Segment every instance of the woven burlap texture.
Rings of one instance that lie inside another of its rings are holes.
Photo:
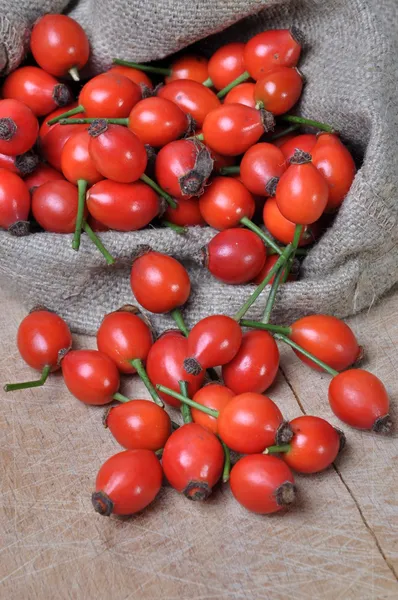
[[[285,284],[280,291],[273,319],[287,323],[304,314],[323,312],[343,317],[369,306],[398,281],[398,160],[397,145],[398,117],[396,57],[398,53],[398,5],[396,0],[324,0],[294,0],[263,7],[271,3],[236,0],[187,4],[180,1],[145,2],[117,0],[113,2],[80,0],[71,13],[87,28],[92,43],[94,68],[104,68],[112,55],[139,61],[160,58],[212,33],[221,31],[198,44],[205,54],[232,39],[246,40],[256,32],[268,28],[297,26],[305,36],[306,46],[300,66],[307,80],[303,98],[298,108],[300,114],[332,123],[352,145],[357,156],[363,157],[363,163],[331,229],[321,238],[304,262],[301,281]],[[13,285],[28,307],[41,302],[65,316],[75,330],[92,333],[105,313],[127,302],[134,302],[129,283],[131,259],[139,245],[148,244],[183,261],[190,271],[194,291],[184,313],[190,326],[204,315],[227,311],[232,315],[253,288],[249,286],[226,286],[213,279],[200,265],[200,248],[215,234],[212,230],[195,228],[185,237],[168,230],[149,229],[131,233],[108,232],[100,236],[118,261],[116,266],[107,267],[97,251],[84,236],[80,253],[71,250],[71,236],[42,233],[15,239],[5,232],[0,232],[0,274],[2,285]],[[19,38],[15,32],[24,22],[26,28],[40,13],[39,5],[56,10],[62,9],[63,2],[21,2],[10,11],[10,2],[0,1],[0,13],[6,13],[8,21],[7,32],[14,31],[15,39],[26,40],[26,33]],[[158,330],[171,325],[166,317],[154,317]],[[260,317],[263,302],[261,298],[248,315]],[[13,67],[24,52],[19,48],[13,51]],[[254,11],[258,11],[221,32],[227,26]],[[8,48],[9,40],[3,39],[3,48]]]

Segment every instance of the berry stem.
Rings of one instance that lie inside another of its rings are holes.
[[[180,226],[166,220],[162,220],[161,223],[162,225],[171,229],[177,233],[183,235],[187,233],[188,231],[187,227]]]
[[[275,276],[271,288],[266,304],[263,315],[262,322],[266,324],[269,322],[279,286],[281,282],[284,271],[285,268],[287,270],[290,259],[286,263],[285,267],[281,267]]]
[[[170,68],[166,68],[151,66],[116,58],[113,58],[112,61],[113,64],[125,66],[137,69],[141,71],[162,75],[169,76],[172,74],[172,70]]]
[[[161,392],[165,393],[171,396],[192,407],[202,411],[211,416],[215,418],[219,417],[219,411],[208,408],[203,405],[198,403],[183,395],[167,387],[160,384],[157,384],[156,388]]]
[[[291,444],[284,444],[282,445],[278,445],[267,447],[263,453],[264,454],[270,454],[285,453],[289,452],[291,448]]]
[[[202,81],[202,85],[204,85],[206,87],[213,87],[213,83],[210,77],[208,77],[203,83]]]
[[[195,139],[200,141],[204,141],[204,137],[203,133],[202,133],[195,135],[190,138],[187,139]]]
[[[218,98],[222,98],[232,89],[241,83],[245,82],[246,80],[250,78],[250,74],[246,71],[244,71],[241,75],[231,82],[217,93]]]
[[[329,133],[335,133],[336,131],[331,125],[327,124],[317,121],[294,115],[284,115],[279,118],[284,121],[296,124],[304,125],[309,126],[325,131]]]
[[[122,394],[118,392],[113,395],[113,399],[118,401],[122,403],[125,403],[130,402],[130,399]]]
[[[340,373],[331,367],[297,344],[285,335],[280,333],[274,334],[275,339],[282,341],[301,353],[311,360],[327,372],[334,377]]]
[[[231,465],[230,451],[227,445],[221,440],[220,440],[223,447],[225,459],[224,460],[224,466],[222,475],[222,479],[223,483],[227,483],[229,481]]]
[[[99,120],[95,118],[75,118],[77,119],[69,118],[71,119],[66,118],[62,118],[59,122],[60,125],[79,124],[89,124],[97,120]],[[126,126],[128,125],[128,118],[104,118],[105,122],[112,124],[116,124]]]
[[[283,252],[275,264],[264,279],[258,286],[234,317],[235,320],[239,322],[243,317],[261,293],[272,278],[277,272],[286,262],[289,257],[292,250],[292,246],[288,245]]]
[[[52,125],[58,123],[59,121],[71,116],[84,112],[84,108],[82,105],[78,105],[78,106],[55,117],[47,122],[47,125],[51,126]]]
[[[144,173],[144,174],[141,175],[140,180],[142,181],[148,185],[166,200],[169,205],[173,208],[177,208],[177,205],[173,198],[168,194],[154,181]]]
[[[96,235],[88,224],[85,220],[83,224],[83,229],[92,242],[95,244],[98,249],[103,255],[108,265],[111,265],[115,263],[115,260],[109,252],[102,243],[98,236]]]
[[[265,244],[273,249],[276,254],[282,255],[282,251],[283,252],[277,244],[259,227],[252,222],[251,220],[246,217],[242,217],[241,221],[240,219],[241,224],[245,226],[251,230],[255,233],[263,240]]]
[[[285,129],[272,135],[271,137],[266,140],[270,142],[277,140],[295,131],[300,128],[300,124],[294,124]]]
[[[158,406],[164,407],[164,403],[159,396],[156,390],[150,381],[143,363],[141,359],[137,358],[129,361],[132,366],[133,366],[147,389],[153,400]]]
[[[222,167],[219,172],[220,174],[226,176],[224,175],[239,174],[240,172],[240,167],[239,165],[237,166],[230,166]]]
[[[250,320],[246,320],[244,319],[240,321],[241,326],[269,331],[273,333],[279,333],[287,336],[291,335],[292,331],[290,327],[275,325],[258,321]]]
[[[77,67],[73,67],[68,71],[71,77],[74,81],[79,82],[80,80],[80,75],[78,70]]]
[[[78,190],[78,206],[74,237],[73,236],[72,247],[75,251],[79,250],[84,213],[87,185],[87,181],[82,179],[77,180]]]
[[[181,407],[181,412],[184,424],[188,424],[192,422],[193,421],[190,407],[186,404],[182,404]],[[180,380],[179,382],[180,390],[183,396],[186,398],[188,397],[188,385],[186,381]]]
[[[36,387],[39,387],[44,385],[51,371],[51,366],[47,364],[42,370],[40,379],[36,380],[19,383],[7,384],[4,385],[4,391],[7,392],[14,391]]]
[[[284,283],[287,281],[294,259],[297,252],[298,245],[303,231],[303,225],[296,224],[294,234],[292,245],[293,247],[293,251],[286,265],[283,276],[281,282]]]
[[[187,337],[188,337],[189,331],[186,325],[181,312],[179,308],[175,308],[170,314],[174,320],[180,331]]]

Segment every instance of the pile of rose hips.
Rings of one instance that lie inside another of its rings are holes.
[[[347,324],[329,315],[310,315],[285,327],[269,324],[278,287],[292,277],[302,247],[317,239],[325,213],[334,213],[344,200],[356,172],[351,155],[331,126],[286,113],[299,101],[304,81],[296,68],[301,52],[299,37],[291,30],[270,30],[254,36],[249,42],[226,44],[209,59],[183,55],[168,68],[140,65],[115,58],[112,69],[87,81],[74,104],[69,87],[55,78],[71,75],[76,81],[90,54],[84,30],[68,16],[46,15],[34,25],[30,48],[38,66],[23,66],[5,78],[0,103],[0,212],[0,226],[17,235],[28,234],[30,214],[42,229],[56,233],[73,233],[72,249],[79,250],[82,229],[98,247],[110,265],[114,260],[94,231],[143,229],[156,217],[180,234],[189,235],[187,227],[209,225],[219,231],[203,251],[205,265],[214,276],[228,284],[253,283],[257,285],[235,316],[215,315],[202,319],[188,332],[181,310],[191,294],[190,277],[183,265],[171,257],[141,246],[133,260],[130,285],[136,301],[149,313],[171,313],[179,329],[164,332],[155,342],[149,320],[136,307],[128,305],[105,316],[97,334],[97,350],[72,350],[72,335],[62,318],[43,308],[34,309],[20,324],[17,347],[27,364],[41,372],[40,380],[5,385],[6,392],[43,385],[51,372],[61,368],[66,386],[75,397],[86,404],[103,405],[119,401],[106,410],[103,423],[126,450],[108,459],[99,471],[92,500],[95,510],[102,514],[132,514],[145,508],[158,494],[164,474],[170,485],[193,501],[206,499],[218,481],[230,482],[233,495],[246,509],[263,514],[277,511],[294,502],[296,490],[292,472],[316,473],[330,466],[345,443],[345,435],[317,416],[300,416],[287,423],[276,404],[264,394],[275,380],[279,365],[278,340],[290,345],[304,364],[330,373],[329,401],[334,414],[349,426],[386,433],[391,427],[388,396],[382,383],[372,373],[353,367],[363,352]],[[139,374],[153,400],[128,399],[119,392],[120,373]],[[267,285],[271,284],[261,321],[244,320],[245,315]],[[172,423],[163,403],[182,412],[183,426]],[[165,85],[154,86],[145,71],[165,76]],[[318,129],[321,133],[292,133],[302,125]],[[260,212],[266,231],[254,222]],[[231,449],[237,459],[231,469]],[[36,142],[41,164],[33,148]]]

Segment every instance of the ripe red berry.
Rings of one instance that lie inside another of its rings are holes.
[[[61,157],[61,164],[62,172],[67,180],[75,184],[80,180],[85,180],[88,185],[92,185],[104,178],[96,168],[93,161],[90,156],[89,151],[89,143],[91,138],[86,130],[83,131],[79,131],[74,134],[68,139],[63,147]]]
[[[252,193],[261,196],[271,196],[275,195],[276,186],[281,176],[286,170],[287,167],[284,156],[280,149],[269,143],[260,143],[253,146],[247,150],[242,159],[240,166],[240,179],[247,189]]]
[[[57,233],[73,233],[75,230],[78,205],[78,191],[76,186],[69,182],[64,180],[54,180],[46,183],[35,189],[32,198],[32,212],[35,219],[43,229],[50,232]],[[87,209],[84,213],[87,214]]]
[[[178,201],[177,208],[173,208],[168,206],[164,214],[164,218],[174,224],[181,226],[202,226],[206,224],[200,212],[199,203],[197,198],[189,198],[179,202]]]
[[[112,402],[113,398],[119,387],[119,372],[114,362],[105,354],[96,350],[76,350],[68,352],[61,362],[62,373],[67,387],[71,394],[84,403],[92,405],[103,405]]]
[[[221,90],[245,72],[245,65],[243,56],[244,52],[245,44],[240,42],[233,42],[222,46],[211,57],[208,64],[208,74],[214,86],[217,90]]]
[[[37,138],[39,127],[37,119],[29,107],[17,100],[11,99],[0,100],[0,153],[13,156],[22,154],[30,150]]]
[[[136,104],[130,113],[128,121],[128,126],[131,131],[136,134],[141,141],[154,147],[161,147],[184,136],[189,129],[189,119],[185,113],[174,103],[164,98],[158,97],[150,97],[142,100]]]
[[[220,106],[220,102],[215,93],[208,88],[204,86],[199,82],[187,79],[177,79],[168,83],[158,91],[158,96],[171,101],[178,105],[182,111],[191,116],[199,127],[203,125],[204,120],[207,114],[214,109]]]
[[[153,84],[151,80],[146,73],[140,70],[135,68],[122,65],[118,65],[114,64],[108,72],[108,73],[113,74],[117,74],[122,75],[126,77],[141,87],[144,86],[152,90],[153,88]]]
[[[24,177],[32,173],[36,168],[39,162],[39,157],[34,153],[35,152],[31,150],[21,155],[13,156],[2,154],[0,154],[0,169],[6,169],[22,177]]]
[[[224,100],[224,104],[242,104],[255,109],[256,102],[254,98],[255,83],[246,82],[236,86],[229,91]]]
[[[307,153],[311,154],[314,147],[317,141],[317,137],[313,134],[293,135],[291,138],[283,142],[279,147],[283,154],[287,163],[288,163],[295,153],[297,149]]]
[[[220,177],[214,178],[204,193],[200,198],[199,205],[201,213],[205,221],[212,227],[219,230],[237,227],[243,217],[251,218],[254,214],[255,208],[254,200],[251,194],[239,180],[229,177]]]
[[[30,175],[24,179],[24,182],[31,194],[38,187],[49,181],[64,180],[64,176],[60,172],[42,162]]]
[[[209,383],[200,389],[194,394],[193,399],[196,402],[206,407],[220,412],[234,396],[234,392],[224,385],[216,383]],[[191,408],[191,414],[194,422],[204,427],[215,434],[218,434],[218,419],[196,408]]]
[[[83,107],[86,116],[92,118],[127,118],[133,108],[142,98],[142,91],[140,86],[121,74],[108,72],[96,76],[88,81],[83,87],[79,95],[79,105]]]
[[[0,169],[0,228],[9,229],[13,232],[22,234],[28,231],[28,219],[31,206],[30,194],[24,181],[17,175],[6,169]]]
[[[303,79],[298,69],[281,66],[273,69],[265,74],[255,85],[254,97],[257,102],[261,102],[266,110],[270,112],[274,115],[280,115],[289,111],[297,102],[300,98],[303,86]]]
[[[274,238],[287,245],[293,241],[295,229],[295,224],[284,217],[279,209],[275,198],[268,198],[264,205],[263,212],[263,221],[266,228]],[[299,246],[301,247],[309,244],[315,241],[316,237],[315,232],[316,234],[315,224],[310,226],[308,225],[304,227],[300,237]]]
[[[298,35],[296,31],[285,29],[276,29],[262,32],[253,37],[247,42],[244,52],[244,59],[246,67],[252,78],[256,80],[260,79],[269,71],[274,67],[278,66],[293,67],[297,65],[301,51],[301,45],[298,39]]]

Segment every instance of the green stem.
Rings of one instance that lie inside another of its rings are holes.
[[[292,250],[292,246],[288,245],[278,260],[261,283],[258,286],[234,317],[235,320],[239,322],[243,317],[261,293],[272,278],[280,268],[284,265],[290,254]]]
[[[183,419],[184,424],[188,424],[192,422],[193,421],[190,407],[186,404],[182,404],[181,407],[181,412]],[[179,381],[180,390],[183,396],[186,398],[188,397],[188,385],[186,381],[180,380],[182,381]]]
[[[171,222],[166,220],[162,220],[161,223],[162,225],[171,229],[177,233],[183,235],[187,233],[188,231],[187,227],[177,225]]]
[[[60,125],[81,124],[89,124],[99,119],[96,118],[78,118],[74,119],[62,118],[59,122]],[[126,118],[103,118],[107,123],[120,125],[127,126],[129,120]]]
[[[248,320],[242,319],[240,323],[242,327],[247,327],[251,328],[264,330],[269,331],[275,333],[279,333],[287,336],[291,335],[292,331],[290,327],[280,326],[253,320]]]
[[[145,174],[144,174],[140,177],[141,181],[142,181],[148,185],[164,198],[172,208],[177,208],[177,205],[173,198],[168,194],[155,182],[149,177]]]
[[[36,387],[39,387],[44,385],[51,371],[51,366],[45,366],[42,370],[40,379],[36,380],[18,383],[8,384],[4,384],[4,391],[7,392],[14,391]]]
[[[80,80],[80,75],[78,70],[77,67],[73,67],[68,70],[68,71],[71,77],[74,81],[79,82]]]
[[[243,72],[245,73],[243,73],[225,87],[218,92],[217,94],[218,98],[222,98],[232,89],[241,83],[245,82],[246,80],[250,78],[250,74],[246,71]]]
[[[263,315],[262,322],[266,324],[269,323],[270,318],[275,301],[280,282],[281,282],[284,271],[287,268],[288,260],[287,263],[284,267],[282,266],[276,274],[274,278],[268,298],[266,304]]]
[[[179,393],[165,386],[158,384],[156,387],[159,391],[167,394],[194,408],[195,408],[217,419],[219,415],[219,411],[211,409],[190,399]]]
[[[202,85],[204,85],[206,87],[213,87],[213,82],[209,76],[203,83],[202,81]]]
[[[177,308],[172,311],[171,312],[170,314],[174,320],[178,327],[181,332],[187,337],[188,337],[189,331],[184,321],[183,317],[179,308]]]
[[[319,366],[334,377],[340,373],[328,365],[300,346],[285,335],[278,333],[274,334],[275,339],[280,340],[289,345],[296,350],[310,359]]]
[[[129,67],[137,69],[141,71],[162,75],[169,76],[172,74],[172,70],[169,68],[156,67],[148,65],[141,64],[117,58],[113,58],[111,63],[115,64]]]
[[[303,229],[303,225],[296,224],[294,234],[292,245],[293,249],[292,253],[290,257],[283,274],[282,283],[284,283],[287,281],[295,256],[297,252],[298,244],[299,244]]]
[[[336,130],[330,125],[317,121],[294,115],[284,115],[280,117],[280,119],[287,122],[297,124],[309,126],[325,131],[329,133],[335,133]]]
[[[219,172],[220,174],[226,176],[224,175],[239,174],[240,172],[240,167],[239,165],[237,166],[230,166],[222,167]]]
[[[221,440],[220,440],[223,447],[225,459],[224,460],[224,466],[222,475],[222,479],[223,483],[227,483],[229,479],[230,475],[231,464],[230,451],[227,445]]]
[[[131,401],[129,398],[118,392],[113,395],[113,399],[118,401],[122,403],[126,403]]]
[[[83,229],[90,239],[96,246],[103,255],[108,265],[111,265],[115,263],[115,260],[109,252],[102,243],[97,235],[93,231],[85,220],[83,224]]]
[[[47,125],[51,126],[52,125],[59,122],[62,119],[64,119],[70,116],[84,112],[84,108],[82,105],[78,105],[78,106],[63,113],[54,118],[47,122]]]
[[[288,127],[284,130],[274,134],[266,141],[274,141],[279,139],[301,128],[299,124],[294,124],[289,127]]]
[[[74,237],[72,243],[72,247],[75,251],[79,250],[84,213],[86,197],[87,181],[82,179],[77,180],[78,190],[78,206]]]
[[[273,249],[276,254],[282,255],[282,251],[278,245],[264,232],[261,228],[254,224],[251,220],[246,217],[242,217],[240,223],[248,228],[258,235],[264,242],[265,244]]]
[[[146,370],[141,359],[137,358],[129,361],[134,368],[144,384],[152,398],[155,403],[161,407],[164,407],[164,404],[148,377]]]
[[[155,452],[156,456],[160,459],[162,457],[164,450],[164,448],[162,448],[156,451]]]
[[[265,449],[264,454],[270,454],[285,453],[289,452],[291,448],[291,444],[282,444],[284,445],[279,445],[271,446]]]
[[[192,138],[187,138],[190,139],[194,138],[200,141],[204,141],[204,134],[203,133],[196,135],[192,136]]]

